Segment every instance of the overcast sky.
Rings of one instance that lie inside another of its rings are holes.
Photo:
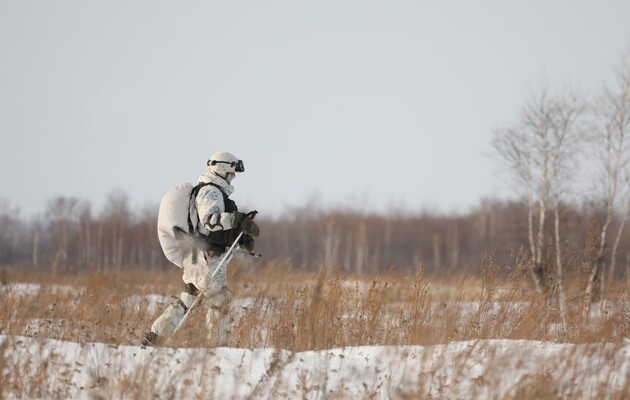
[[[497,175],[498,161],[488,156],[492,129],[515,120],[529,93],[546,82],[552,85],[572,84],[585,94],[597,90],[611,75],[611,68],[630,44],[630,1],[539,0],[515,1],[325,1],[68,1],[0,0],[0,198],[19,208],[22,218],[44,213],[47,201],[61,195],[89,200],[98,213],[109,193],[119,188],[128,194],[132,209],[157,204],[165,191],[176,183],[193,182],[205,171],[205,161],[215,151],[230,151],[244,160],[247,171],[236,178],[233,198],[243,208],[271,215],[310,203],[320,207],[343,206],[383,212],[399,207],[414,211],[428,208],[445,212],[466,212],[483,198],[510,195]]]

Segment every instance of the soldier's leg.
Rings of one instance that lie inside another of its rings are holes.
[[[212,292],[207,293],[208,298],[206,299],[208,310],[206,314],[207,336],[209,343],[222,347],[228,344],[231,328],[232,321],[229,312],[232,299],[232,292],[226,285]]]
[[[184,263],[184,281],[193,283],[203,293],[204,297],[203,303],[208,309],[206,316],[207,334],[210,343],[215,343],[220,346],[226,345],[228,340],[231,327],[231,322],[228,313],[232,298],[232,294],[227,285],[226,265],[214,274],[215,270],[219,265],[223,257],[221,252],[208,251],[206,254],[199,254],[197,263]]]
[[[195,254],[191,253],[183,260],[183,280],[186,285],[186,291],[181,294],[179,299],[175,299],[152,325],[150,333],[148,333],[142,342],[143,345],[154,345],[171,336],[194,301],[200,287],[205,284],[204,280],[207,279],[208,269],[208,263],[205,255],[203,251],[198,249],[194,249]]]
[[[150,333],[145,337],[142,343],[144,345],[155,345],[160,343],[173,334],[175,330],[194,301],[196,297],[192,291],[189,285],[187,285],[187,290],[181,293],[179,298],[175,298],[168,306],[165,310],[156,320],[152,325]]]
[[[206,302],[208,309],[206,316],[207,334],[209,343],[219,346],[227,346],[231,330],[231,318],[229,314],[230,307],[232,300],[232,293],[228,286],[227,279],[227,265],[225,265],[214,274],[215,269],[219,266],[221,260],[221,256],[211,256],[207,258],[208,266],[208,270],[215,275],[211,279],[209,289],[206,294],[207,298]]]

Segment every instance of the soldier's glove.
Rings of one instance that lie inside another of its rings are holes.
[[[260,232],[258,225],[253,221],[253,217],[256,215],[257,211],[253,211],[247,214],[238,211],[234,213],[234,218],[233,227],[238,229],[245,235],[258,236]]]
[[[253,252],[255,244],[255,241],[253,237],[247,234],[243,234],[240,239],[239,242],[239,246],[243,249],[249,252]]]

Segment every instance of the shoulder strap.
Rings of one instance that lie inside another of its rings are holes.
[[[215,184],[211,182],[203,182],[198,184],[192,189],[189,202],[188,222],[189,232],[192,234],[197,234],[198,231],[197,227],[197,223],[193,223],[192,215],[194,215],[196,220],[198,221],[198,216],[195,204],[196,197],[200,189],[208,185],[211,185],[215,187],[219,190],[223,197],[225,209],[226,212],[232,212],[237,211],[236,205],[223,191],[220,186]]]
[[[193,223],[192,215],[194,214],[195,218],[198,222],[198,216],[195,205],[195,200],[198,193],[201,188],[212,183],[198,183],[191,191],[189,202],[188,217],[188,223],[189,233],[193,235],[197,233],[197,223]]]

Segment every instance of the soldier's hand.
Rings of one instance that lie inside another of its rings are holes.
[[[234,212],[234,224],[233,226],[238,228],[244,235],[257,236],[259,235],[260,229],[253,219],[253,213],[246,214],[239,212]]]
[[[251,253],[254,249],[255,241],[253,237],[247,234],[244,234],[239,241],[239,246],[245,250]]]

